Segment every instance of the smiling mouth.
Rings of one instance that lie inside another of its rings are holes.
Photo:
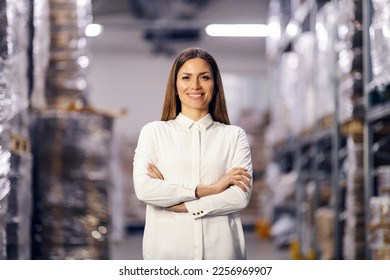
[[[192,99],[199,99],[205,94],[203,93],[195,93],[197,94],[193,93],[189,93],[188,96]]]

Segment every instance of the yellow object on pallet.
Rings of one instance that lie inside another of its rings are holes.
[[[317,259],[315,250],[313,248],[309,248],[308,250],[306,259],[309,260],[315,260]]]
[[[266,219],[259,219],[255,224],[255,230],[256,234],[259,239],[270,239],[271,235],[270,224],[268,220]]]
[[[290,243],[289,250],[290,248],[291,259],[296,260],[316,260],[316,253],[314,249],[312,248],[310,248],[308,249],[306,257],[302,255],[300,248],[300,244],[298,240],[294,240]]]
[[[298,240],[294,240],[290,243],[289,248],[290,252],[292,261],[293,260],[300,260],[304,259],[300,251],[300,244]]]

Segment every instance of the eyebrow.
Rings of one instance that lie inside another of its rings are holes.
[[[208,71],[203,72],[199,73],[199,75],[208,74],[212,74]],[[192,75],[192,73],[188,73],[184,72],[180,74],[184,75]]]

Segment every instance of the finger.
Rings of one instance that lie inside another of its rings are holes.
[[[150,165],[151,171],[152,169],[154,173],[157,174],[158,177],[162,179],[163,179],[163,176],[159,170],[155,165],[151,164]]]
[[[236,174],[246,175],[250,176],[250,173],[245,169],[241,168],[236,170],[233,172]]]
[[[155,172],[151,165],[148,165],[147,169],[148,171],[149,172],[153,174],[154,176],[155,174]]]
[[[249,183],[251,182],[246,181],[245,184],[245,185],[247,188],[251,188],[253,186]]]
[[[242,176],[244,176],[249,179],[251,179],[251,176],[248,172],[240,171],[237,173]]]
[[[244,181],[250,181],[251,177],[249,174],[237,174],[231,177],[235,179],[235,180]]]
[[[148,169],[152,170],[156,170],[158,168],[153,164],[149,163],[148,165]]]
[[[235,175],[242,175],[250,179],[251,179],[251,175],[248,173],[246,169],[240,168],[236,168],[238,169],[232,170],[230,174],[234,176]]]
[[[236,170],[245,171],[245,172],[249,170],[245,169],[247,168],[237,167],[232,169]]]
[[[155,176],[159,179],[163,179],[162,180],[164,179],[161,173],[157,171],[154,171]]]
[[[245,172],[247,171],[247,169],[239,167],[235,167],[231,169],[228,173],[234,173],[242,171]]]
[[[240,183],[246,187],[249,188],[251,187],[251,185],[249,181],[245,179],[241,179],[243,180],[240,180]]]
[[[153,173],[152,176],[152,178],[157,179],[163,180],[163,179],[159,174],[155,173]]]
[[[154,176],[158,175],[157,174],[153,168],[152,166],[148,166],[148,168],[147,168],[149,172],[150,173]]]
[[[148,169],[149,173],[148,171],[148,176],[154,179],[159,179],[158,174],[157,174],[152,170]]]
[[[248,188],[250,188],[251,187],[250,180],[248,180],[245,176],[239,175],[238,174],[236,178],[235,176],[235,180],[246,186]]]
[[[152,174],[154,175],[152,176],[158,176],[158,173],[156,172],[156,168],[153,164],[149,164],[148,167],[148,171]]]
[[[156,168],[156,172],[161,179],[165,179],[164,178],[160,171]]]
[[[150,177],[154,179],[161,179],[158,174],[153,171],[154,170],[149,170],[148,175]]]
[[[247,192],[248,190],[241,182],[237,181],[235,182],[235,186],[239,187],[242,191]]]

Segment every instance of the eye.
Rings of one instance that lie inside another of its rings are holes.
[[[184,76],[183,75],[182,80],[189,80],[191,78],[188,76]]]
[[[206,81],[210,79],[210,77],[208,76],[201,76],[202,81],[203,80],[207,80]]]

